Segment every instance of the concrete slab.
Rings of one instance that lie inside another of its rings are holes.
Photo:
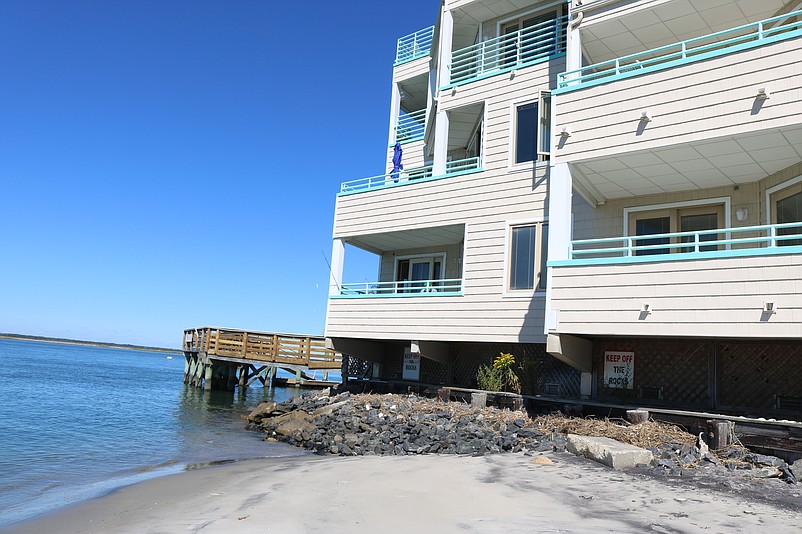
[[[568,434],[566,448],[570,452],[580,455],[616,469],[634,468],[637,464],[650,464],[653,460],[653,455],[651,451],[617,441],[610,438],[583,436]]]

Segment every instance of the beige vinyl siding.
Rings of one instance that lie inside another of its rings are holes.
[[[554,100],[556,119],[553,131],[560,131],[563,126],[569,126],[573,134],[553,155],[556,162],[576,161],[763,130],[802,123],[802,95],[799,88],[802,84],[802,39],[793,39],[712,59],[557,95]],[[772,97],[761,104],[755,99],[758,87],[767,87]],[[649,110],[653,120],[639,128],[641,110]]]
[[[459,297],[420,297],[373,299],[331,299],[326,333],[328,337],[357,337],[373,339],[388,339],[409,340],[544,343],[543,326],[544,299],[511,299],[501,302],[497,295],[483,296],[476,295]]]
[[[567,267],[555,267],[552,271],[552,307],[558,310],[557,331],[561,333],[592,335],[762,338],[802,338],[802,258],[798,255],[783,255],[610,265]],[[761,312],[765,301],[775,302],[778,309],[776,314],[767,316]],[[644,303],[649,304],[653,312],[644,316],[640,311]]]
[[[393,82],[398,82],[424,74],[424,75],[428,75],[431,58],[428,56],[406,62],[393,68]]]
[[[402,144],[402,162],[404,169],[408,170],[424,166],[425,164],[424,145],[424,141],[422,140]],[[393,168],[392,160],[394,155],[394,146],[389,146],[387,153],[387,173],[389,174]]]

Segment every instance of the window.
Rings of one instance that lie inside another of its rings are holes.
[[[520,164],[532,161],[545,161],[549,159],[550,147],[550,130],[551,100],[550,93],[542,92],[539,101],[519,105],[515,107],[514,128],[514,164]]]
[[[638,211],[630,212],[629,217],[630,235],[641,236],[653,236],[681,232],[699,232],[707,230],[714,230],[723,226],[724,218],[724,209],[723,203],[703,206],[688,206],[649,211]],[[637,256],[690,252],[696,252],[695,242],[697,235],[684,235],[673,238],[667,236],[647,238],[634,240],[634,245],[638,247],[654,247],[635,251]],[[714,241],[722,239],[724,234],[703,234],[698,236],[699,242]],[[702,252],[719,250],[719,245],[708,245],[697,248]],[[684,247],[655,247],[660,245],[669,245],[673,243],[690,243],[691,245]]]
[[[802,222],[802,183],[797,183],[772,194],[771,199],[773,205],[772,224],[780,224]],[[802,227],[781,228],[777,229],[777,235],[782,236],[802,234]],[[802,239],[792,239],[788,240],[777,241],[777,246],[787,246],[802,245]]]
[[[544,222],[540,223],[510,226],[509,239],[509,276],[508,287],[509,291],[540,290],[546,290],[546,265],[548,234],[548,225]]]

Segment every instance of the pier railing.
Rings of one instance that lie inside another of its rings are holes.
[[[227,329],[208,327],[202,327],[184,330],[183,352],[204,352],[208,355],[243,360],[251,360],[269,363],[300,365],[313,369],[340,369],[343,355],[326,347],[324,337],[318,337]]]

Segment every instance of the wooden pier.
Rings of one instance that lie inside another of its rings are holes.
[[[257,381],[267,388],[276,379],[276,370],[281,369],[295,375],[294,379],[285,380],[292,386],[325,386],[337,384],[328,380],[329,371],[341,369],[343,359],[341,354],[325,347],[325,338],[288,334],[282,334],[207,327],[185,329],[182,349],[185,357],[184,383],[209,390],[215,389],[232,391],[235,386],[246,387]],[[323,371],[323,380],[317,380],[316,371]]]

